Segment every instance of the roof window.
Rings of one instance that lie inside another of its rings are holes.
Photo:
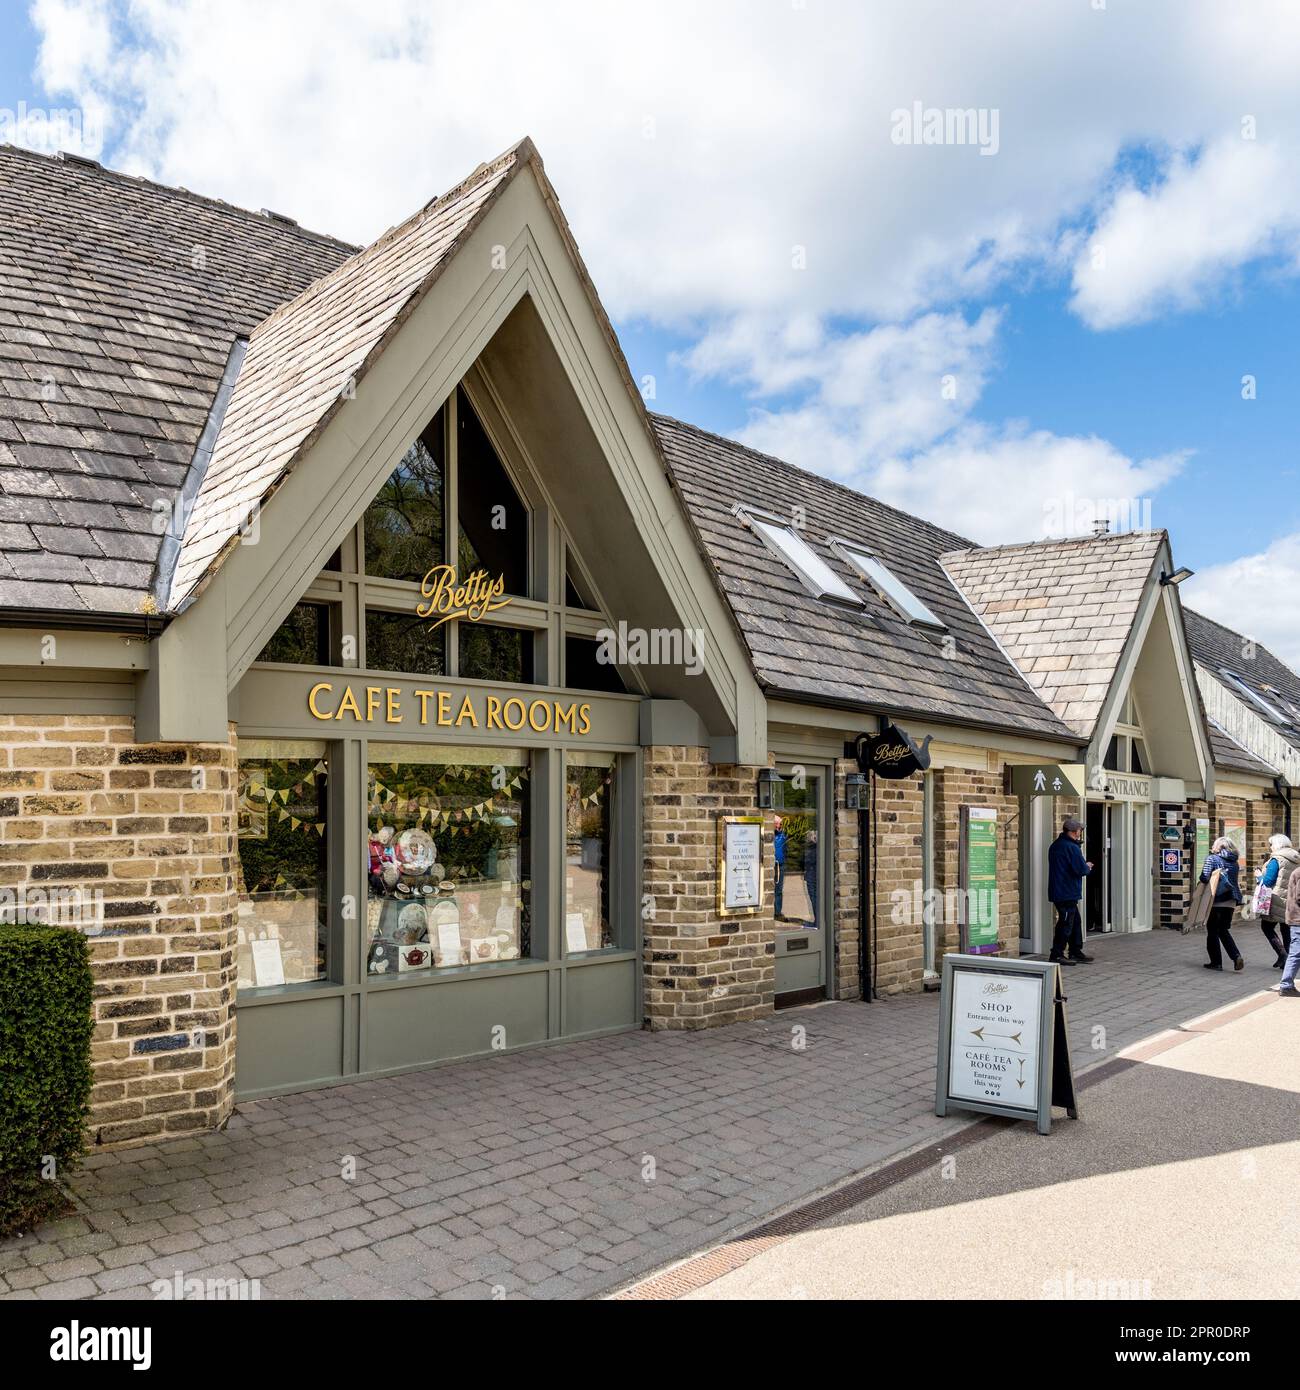
[[[793,527],[777,516],[738,505],[733,512],[759,536],[771,551],[786,564],[814,596],[854,606],[861,606],[861,600],[830,567],[797,533]]]
[[[939,631],[947,631],[946,624],[923,602],[881,561],[867,550],[856,543],[833,537],[831,543],[832,549],[866,580],[883,600],[910,624]]]
[[[1289,722],[1285,716],[1244,681],[1242,677],[1226,668],[1221,668],[1221,675],[1227,679],[1230,683],[1275,722],[1285,724]]]

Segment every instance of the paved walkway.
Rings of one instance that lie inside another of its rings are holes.
[[[1295,1300],[1300,1294],[1300,1194],[1293,1179],[1300,1161],[1300,1073],[1295,1064],[1300,1015],[1296,1001],[1265,996],[1261,1008],[1206,1032],[1183,1034],[1174,1048],[1151,1057],[1083,1092],[1081,1123],[1061,1122],[1047,1143],[1026,1125],[993,1126],[988,1138],[958,1152],[947,1173],[936,1163],[822,1224],[773,1246],[688,1297],[699,1299],[867,1298],[988,1300],[1027,1299]]]
[[[148,1297],[155,1279],[258,1279],[261,1297],[582,1297],[604,1292],[919,1143],[943,1136],[967,1121],[932,1115],[937,1000],[928,995],[802,1008],[759,1022],[699,1033],[636,1033],[450,1065],[409,1075],[241,1105],[225,1133],[94,1156],[74,1182],[82,1213],[0,1245],[0,1297]],[[1099,960],[1066,975],[1076,1069],[1107,1059],[1138,1038],[1275,983],[1262,939],[1240,933],[1251,966],[1241,974],[1202,971],[1203,938],[1159,932],[1090,944]]]

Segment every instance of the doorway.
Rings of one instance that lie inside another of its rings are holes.
[[[1089,934],[1107,933],[1113,929],[1109,886],[1110,856],[1113,806],[1102,802],[1087,802],[1085,813],[1084,856],[1095,865],[1085,879],[1085,927]]]
[[[784,805],[777,814],[774,846],[776,927],[775,1004],[781,1008],[825,998],[828,977],[827,958],[829,911],[829,837],[823,831],[824,797],[827,781],[824,772],[801,765],[797,770],[780,769],[784,778]]]

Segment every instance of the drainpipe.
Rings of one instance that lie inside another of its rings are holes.
[[[1292,830],[1292,804],[1289,786],[1282,777],[1276,777],[1273,783],[1275,790],[1284,804],[1285,809],[1284,816],[1284,833],[1290,838]]]

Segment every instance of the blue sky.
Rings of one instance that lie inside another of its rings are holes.
[[[1062,497],[1137,497],[1199,577],[1183,591],[1190,602],[1300,658],[1300,616],[1291,616],[1300,567],[1296,313],[1300,186],[1300,19],[1275,0],[1253,0],[1249,24],[1209,0],[1153,0],[1146,6],[961,5],[937,0],[863,7],[832,0],[720,0],[705,12],[667,0],[651,22],[581,0],[564,0],[573,22],[557,36],[534,8],[495,0],[473,7],[399,0],[378,9],[349,0],[267,6],[250,1],[7,0],[0,54],[0,107],[75,105],[104,119],[103,162],[253,207],[268,206],[355,241],[369,239],[525,131],[535,137],[636,376],[655,377],[653,406],[845,480],[984,542],[1035,538]],[[996,148],[924,148],[898,136],[897,114],[914,104],[989,110],[999,122]],[[472,75],[458,56],[505,32],[493,74]],[[791,274],[794,248],[806,247],[806,270]],[[1245,375],[1256,378],[1256,399],[1241,398]],[[950,373],[958,396],[939,399]]]

